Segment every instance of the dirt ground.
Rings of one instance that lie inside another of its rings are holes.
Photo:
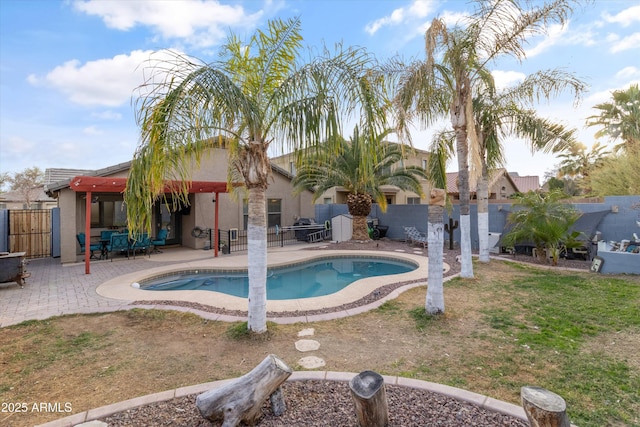
[[[496,262],[481,270],[482,279],[473,287],[447,287],[446,292],[447,313],[436,328],[418,329],[409,312],[412,308],[423,306],[427,288],[420,287],[407,292],[381,309],[345,319],[308,324],[270,325],[268,335],[255,339],[233,339],[228,336],[229,323],[205,321],[194,315],[170,311],[144,310],[55,318],[42,323],[3,329],[0,340],[0,402],[27,403],[30,410],[25,412],[0,413],[0,426],[26,426],[48,421],[93,408],[147,394],[200,383],[239,376],[250,370],[269,354],[276,354],[296,371],[300,357],[314,355],[327,361],[323,370],[357,372],[367,369],[390,375],[417,372],[420,379],[444,383],[458,377],[499,399],[517,403],[518,395],[492,384],[489,378],[480,374],[483,367],[475,365],[474,359],[489,358],[495,351],[484,338],[497,332],[484,321],[477,305],[506,304],[508,300],[486,301],[484,282],[519,273],[502,263]],[[311,327],[315,329],[314,339],[321,343],[320,349],[311,353],[300,353],[294,346],[299,331]],[[349,243],[340,245],[362,248],[386,250],[409,247],[379,241],[365,244]],[[60,411],[32,411],[32,406],[41,402],[59,402]],[[451,366],[457,366],[458,372],[451,372]]]

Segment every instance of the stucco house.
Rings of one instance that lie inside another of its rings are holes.
[[[427,203],[427,198],[421,198],[418,194],[408,191],[402,190],[395,186],[386,185],[381,187],[386,198],[387,204],[418,204]],[[427,151],[405,146],[405,156],[403,160],[403,165],[408,166],[418,166],[426,170],[430,153]],[[346,204],[347,197],[348,193],[343,187],[334,187],[322,194],[316,200],[315,204]],[[294,177],[296,173],[295,153],[288,153],[283,155],[271,158],[272,163],[284,169]],[[429,181],[425,179],[420,179],[423,191],[425,195],[429,195],[431,188]],[[395,144],[392,141],[388,144]]]
[[[161,200],[154,206],[152,236],[156,236],[162,228],[168,231],[167,244],[175,244],[194,249],[204,248],[210,241],[195,237],[194,229],[213,229],[217,203],[218,229],[246,229],[247,218],[246,197],[240,188],[233,194],[226,193],[228,150],[221,148],[211,148],[202,157],[199,169],[194,163],[193,177],[194,187],[189,197],[190,205],[177,212],[172,210]],[[46,186],[47,193],[56,199],[60,209],[61,263],[76,262],[84,257],[75,236],[86,229],[87,194],[91,194],[90,235],[94,240],[99,238],[101,231],[126,228],[126,211],[123,207],[123,196],[120,191],[100,190],[108,187],[109,180],[102,180],[103,185],[90,192],[77,190],[83,187],[83,178],[73,180],[75,176],[88,177],[84,182],[97,182],[96,178],[112,178],[114,184],[123,182],[128,176],[130,161],[95,171],[74,170],[70,173],[81,173],[72,177],[67,169],[52,170],[51,173],[64,178]],[[281,226],[292,225],[298,217],[314,217],[314,208],[311,202],[313,193],[307,191],[296,196],[292,195],[291,174],[275,165],[272,168],[272,179],[267,190],[269,226]],[[195,188],[195,182],[204,184],[202,189]]]
[[[489,178],[489,200],[499,200],[508,199],[514,194],[520,192],[526,192],[535,188],[533,183],[538,181],[538,177],[521,177],[525,179],[517,182],[512,175],[503,168],[494,171]],[[460,200],[458,186],[458,172],[446,173],[447,183],[447,192],[452,202],[456,203]],[[471,189],[470,194],[471,199],[474,200],[477,198],[475,189]],[[520,182],[523,188],[517,184]],[[539,183],[536,189],[539,188]]]

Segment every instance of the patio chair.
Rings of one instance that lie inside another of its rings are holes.
[[[165,246],[166,244],[166,239],[168,234],[168,230],[166,229],[161,229],[158,233],[155,239],[151,240],[151,244],[153,245],[153,249],[152,253],[162,253],[162,251],[158,249],[158,246]]]
[[[122,253],[126,252],[127,259],[129,257],[130,249],[128,233],[113,233],[110,237],[110,243],[107,247],[107,252],[113,255],[114,252]],[[111,260],[113,260],[113,256],[111,256]]]
[[[131,251],[133,252],[134,260],[137,251],[144,252],[150,257],[150,250],[151,242],[149,237],[147,233],[143,233],[134,237],[134,238],[130,243]]]
[[[422,244],[425,249],[428,243],[428,240],[425,234],[420,232],[414,227],[404,227],[406,239],[410,244],[416,244],[414,243]]]
[[[77,240],[80,246],[81,252],[83,254],[85,253],[86,237],[85,232],[81,232],[77,234]],[[90,251],[90,259],[99,259],[94,255],[94,251],[101,251],[101,244],[97,243],[92,244],[91,242],[89,247]]]

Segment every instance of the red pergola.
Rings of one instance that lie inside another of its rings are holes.
[[[86,205],[85,234],[87,237],[85,240],[85,274],[90,274],[90,262],[89,258],[90,248],[91,202],[93,192],[110,193],[123,193],[125,189],[127,180],[126,178],[101,177],[89,176],[76,176],[70,180],[70,187],[74,192],[86,192]],[[227,192],[227,182],[199,181],[190,181],[189,193],[215,193],[215,201],[219,200],[218,194]],[[218,257],[218,217],[219,201],[215,206],[214,247],[214,257]],[[168,192],[181,186],[181,182],[168,180],[165,183],[165,192]]]

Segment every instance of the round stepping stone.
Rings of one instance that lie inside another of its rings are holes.
[[[315,331],[314,328],[307,328],[305,329],[304,329],[299,332],[298,333],[298,337],[311,336],[313,336]]]
[[[296,341],[295,346],[296,349],[301,352],[305,352],[317,350],[320,348],[320,344],[318,341],[312,340],[308,340],[302,339],[304,340],[300,340]]]
[[[316,369],[322,367],[326,364],[324,360],[318,357],[314,356],[309,356],[307,357],[301,358],[298,362],[299,365],[306,369]]]

